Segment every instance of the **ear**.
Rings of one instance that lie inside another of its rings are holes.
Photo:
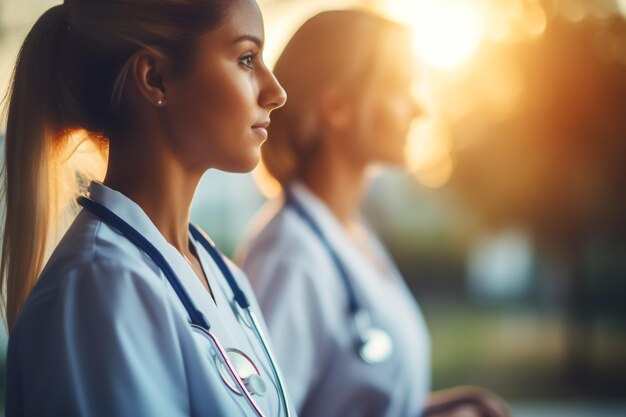
[[[152,104],[160,107],[166,103],[166,90],[164,86],[164,80],[168,75],[169,71],[168,58],[154,50],[142,49],[135,54],[131,59],[132,80],[135,85],[140,96]]]
[[[355,112],[354,105],[342,88],[336,86],[325,88],[321,93],[318,102],[318,108],[320,116],[320,121],[324,124],[326,128],[335,131],[342,131],[351,128],[354,122],[353,118]]]

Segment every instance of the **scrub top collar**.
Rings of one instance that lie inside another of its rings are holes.
[[[288,185],[289,191],[292,195],[303,207],[312,218],[318,226],[335,251],[342,253],[341,248],[345,247],[347,242],[351,247],[352,242],[348,242],[350,238],[346,234],[341,224],[325,203],[321,200],[305,185],[298,181]]]
[[[113,212],[134,228],[155,246],[162,254],[177,274],[183,285],[197,308],[209,317],[214,316],[217,305],[206,290],[191,267],[176,248],[168,242],[140,206],[120,192],[116,191],[97,181],[92,181],[89,187],[89,197],[96,202],[101,204]],[[206,279],[214,293],[222,290],[215,282],[213,269],[209,267],[202,254],[200,258]],[[203,251],[200,246],[190,234],[190,239],[199,254]]]
[[[339,221],[324,202],[319,199],[306,185],[299,181],[295,181],[288,186],[288,190],[305,209],[321,229],[332,247],[343,261],[344,265],[353,276],[357,277],[371,274],[374,266],[371,260],[360,250]],[[384,268],[392,279],[403,281],[388,252],[372,231],[367,223],[361,216],[357,215],[358,220],[364,228],[366,237],[381,258]]]
[[[163,245],[170,245],[140,206],[120,192],[116,191],[101,183],[96,181],[92,181],[89,186],[89,197],[96,202],[101,204],[105,207],[113,212],[135,229],[149,241],[155,245],[160,250]]]
[[[197,309],[210,319],[212,328],[225,345],[237,345],[242,329],[236,322],[230,321],[229,316],[225,311],[233,309],[232,292],[227,284],[221,277],[221,273],[201,244],[189,234],[190,240],[195,247],[206,278],[213,294],[213,298],[202,284],[195,272],[176,248],[167,241],[140,206],[123,194],[108,187],[101,183],[93,181],[89,186],[90,198],[112,211],[134,228],[152,243],[159,251],[174,270]],[[176,302],[177,307],[184,311],[182,304]],[[249,341],[250,346],[256,345],[254,341]],[[217,317],[221,319],[211,319]]]

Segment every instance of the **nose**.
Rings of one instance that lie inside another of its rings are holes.
[[[261,95],[260,99],[260,103],[262,107],[271,111],[278,108],[282,107],[286,102],[287,98],[287,94],[276,78],[272,72],[268,70],[267,73],[267,81]]]

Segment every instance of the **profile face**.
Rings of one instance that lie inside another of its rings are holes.
[[[167,111],[164,116],[168,118],[166,125],[171,129],[172,146],[174,151],[187,167],[201,171],[211,168],[232,172],[247,172],[256,166],[260,157],[260,146],[266,140],[271,111],[283,105],[286,100],[286,94],[264,62],[262,56],[264,37],[264,29],[261,13],[254,0],[236,0],[229,8],[227,15],[218,28],[200,37],[190,71],[183,76],[170,82],[167,88]]]

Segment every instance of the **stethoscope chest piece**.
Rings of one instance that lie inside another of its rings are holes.
[[[218,373],[225,384],[234,392],[244,397],[257,416],[264,417],[263,413],[251,395],[264,396],[267,392],[268,388],[257,367],[248,355],[237,349],[224,349],[215,336],[210,331],[210,324],[206,317],[197,309],[175,272],[161,252],[136,229],[112,211],[103,205],[84,196],[80,196],[77,201],[80,205],[104,222],[118,231],[154,261],[161,270],[189,316],[191,326],[205,334],[211,341]],[[239,307],[247,312],[248,322],[243,315],[239,318],[249,327],[254,330],[266,355],[275,378],[278,385],[279,395],[287,417],[291,415],[289,404],[281,377],[276,367],[274,358],[267,346],[266,340],[260,328],[260,324],[249,308],[250,304],[245,293],[241,289],[221,254],[210,240],[198,229],[190,224],[189,228],[192,235],[204,247],[218,267],[231,289]]]
[[[326,249],[336,267],[347,294],[349,313],[354,324],[356,333],[355,338],[355,348],[358,355],[366,364],[377,364],[385,362],[390,359],[393,354],[393,341],[387,332],[382,329],[372,326],[370,317],[367,311],[359,301],[352,284],[347,270],[337,253],[326,237],[322,230],[315,220],[300,203],[291,192],[287,191],[286,198],[286,204],[289,204],[318,237],[321,243]]]
[[[370,328],[361,333],[360,337],[357,343],[358,354],[363,361],[369,364],[377,364],[385,362],[391,358],[393,351],[393,344],[388,334],[383,330],[376,328]]]
[[[365,363],[373,365],[383,363],[389,360],[393,353],[394,348],[392,339],[387,332],[379,328],[372,326],[369,314],[363,309],[353,313],[354,324],[356,328],[357,337],[356,344],[356,349],[359,356]]]
[[[267,386],[263,380],[258,369],[252,360],[244,353],[237,349],[226,349],[228,358],[240,379],[241,379],[245,386],[252,395],[263,396],[267,393]],[[240,390],[228,369],[220,357],[216,354],[215,358],[216,364],[219,370],[220,376],[225,384],[234,392],[239,395],[243,395]]]

